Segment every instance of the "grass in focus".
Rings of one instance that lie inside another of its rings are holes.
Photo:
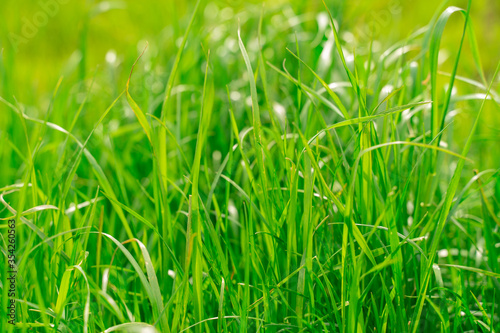
[[[91,66],[96,58],[89,35],[101,16],[126,8],[127,2],[91,3],[78,30],[77,48],[62,67],[50,92],[17,86],[24,75],[17,65],[30,42],[16,51],[4,42],[0,60],[1,218],[0,332],[492,332],[500,330],[500,237],[499,110],[500,59],[486,43],[486,30],[499,31],[475,17],[476,2],[438,4],[435,12],[395,42],[387,35],[360,35],[345,14],[351,2],[279,3],[272,4],[208,1],[178,4],[166,1],[172,18],[167,27],[123,53],[107,52],[103,66]],[[8,219],[16,219],[16,325],[7,324],[8,289]],[[3,41],[11,36],[6,21],[1,24]]]

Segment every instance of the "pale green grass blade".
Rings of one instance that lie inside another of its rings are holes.
[[[211,114],[213,106],[213,76],[209,73],[210,69],[209,55],[207,59],[204,86],[202,101],[202,107],[199,124],[195,155],[191,172],[192,180],[191,194],[192,198],[191,206],[193,237],[193,279],[194,299],[195,315],[196,321],[200,322],[204,319],[203,296],[203,292],[202,271],[203,273],[202,234],[203,230],[199,205],[199,183],[200,165],[204,146],[207,139],[207,129],[210,122]],[[201,333],[201,326],[197,326],[197,331]]]
[[[102,333],[115,332],[139,333],[153,333],[158,332],[155,328],[155,327],[149,324],[145,323],[123,323],[125,324],[121,324],[111,327],[110,327]]]

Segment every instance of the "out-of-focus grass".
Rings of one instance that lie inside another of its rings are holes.
[[[136,1],[73,1],[60,5],[54,16],[25,44],[20,44],[18,52],[12,53],[9,32],[21,36],[26,20],[33,22],[33,16],[44,8],[39,4],[51,2],[30,0],[23,1],[5,0],[0,4],[2,18],[0,46],[4,51],[4,58],[14,58],[10,72],[14,74],[12,91],[16,96],[36,99],[49,95],[72,55],[82,50],[82,38],[91,50],[87,54],[86,69],[91,72],[99,65],[104,65],[106,52],[113,49],[126,62],[119,78],[124,79],[128,74],[128,68],[143,45],[138,43],[148,40],[157,42],[160,64],[166,66],[175,52],[175,40],[182,35],[194,2],[152,1],[146,5]],[[339,1],[328,2],[335,16],[355,38],[359,38],[357,47],[367,47],[372,31],[384,47],[405,38],[412,32],[426,25],[440,5],[439,1],[421,3],[402,0],[384,0],[378,1],[360,0],[350,4]],[[216,25],[234,29],[238,17],[258,14],[261,1],[213,1],[199,21],[194,24],[199,34],[208,35]],[[500,3],[489,0],[474,1],[473,17],[478,41],[484,54],[497,54],[500,50],[497,42],[500,31],[497,22],[500,18]],[[313,33],[317,27],[316,17],[322,6],[320,2],[274,1],[265,5],[269,12],[286,10],[288,20],[283,21],[282,29],[294,23],[293,18],[307,18],[302,27],[290,28],[288,32],[310,28],[308,32]],[[455,42],[461,35],[461,18],[453,17],[443,42],[446,49],[454,50]],[[483,58],[485,69],[493,72],[496,62],[488,57]],[[464,57],[462,67],[465,73],[472,71],[472,64]],[[466,7],[466,1],[457,1],[454,5]],[[217,10],[223,15],[213,18]],[[250,7],[254,14],[247,14]]]
[[[17,327],[4,322],[7,301],[5,224],[1,224],[1,331],[90,331],[235,332],[322,331],[355,332],[498,331],[500,187],[496,149],[499,144],[499,63],[500,5],[497,1],[473,1],[467,21],[468,1],[421,2],[405,1],[327,1],[336,31],[322,1],[205,1],[196,2],[158,1],[72,1],[52,7],[52,17],[28,36],[25,30],[52,0],[26,1],[3,0],[0,4],[0,64],[1,216],[17,219]],[[463,34],[466,20],[473,34]]]

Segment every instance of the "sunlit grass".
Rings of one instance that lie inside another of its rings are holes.
[[[2,141],[1,230],[1,332],[44,332],[488,332],[499,331],[499,265],[500,189],[498,156],[499,56],[482,52],[475,27],[483,23],[474,21],[474,2],[461,9],[444,2],[429,22],[425,21],[407,37],[390,45],[382,33],[363,44],[341,23],[337,5],[319,3],[301,15],[292,15],[286,3],[266,6],[248,4],[236,14],[200,0],[165,33],[176,35],[174,52],[162,54],[163,33],[137,46],[136,52],[124,55],[109,51],[105,66],[89,71],[84,62],[94,56],[86,44],[77,51],[81,58],[66,69],[70,74],[58,81],[48,103],[28,104],[12,95],[14,78],[5,75],[0,101],[3,121],[0,131]],[[17,325],[7,324],[7,225],[2,223],[9,219],[17,220]],[[461,19],[460,38],[443,42],[449,32],[448,21]],[[6,69],[15,58],[8,49],[0,67]]]

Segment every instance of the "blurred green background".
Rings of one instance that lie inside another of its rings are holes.
[[[99,65],[102,71],[107,67],[106,56],[110,51],[116,54],[119,73],[115,80],[124,84],[123,79],[128,73],[131,64],[147,40],[152,46],[149,51],[149,57],[162,66],[161,74],[165,74],[175,52],[175,42],[182,34],[194,5],[194,1],[160,1],[156,0],[136,1],[28,0],[2,0],[0,4],[0,47],[3,51],[1,95],[9,97],[13,95],[25,103],[32,103],[50,94],[60,76],[64,75],[67,81],[90,76]],[[331,1],[327,2],[337,20],[341,22],[343,31],[350,31],[361,45],[369,41],[367,32],[373,31],[376,38],[386,45],[406,37],[412,32],[428,23],[440,5],[441,1],[419,1],[397,0],[357,1]],[[261,11],[261,1],[208,1],[203,17],[195,22],[196,30],[192,35],[201,35],[206,48],[217,47],[229,38],[236,38],[237,21],[249,17],[248,11]],[[497,56],[487,57],[500,54],[500,25],[494,23],[500,21],[500,2],[495,0],[473,0],[472,16],[486,72],[491,72],[496,64]],[[286,22],[279,22],[279,28],[288,34],[293,34],[301,26],[292,26],[295,20],[306,20],[311,32],[326,22],[319,22],[317,13],[323,10],[321,1],[290,1],[278,0],[265,3],[266,15],[278,11],[285,11],[290,20]],[[447,41],[454,47],[462,32],[463,18],[454,16],[446,30],[443,45],[446,49]],[[30,23],[36,30],[32,37],[24,37],[23,32]],[[466,8],[466,1],[449,1],[448,3]],[[48,18],[46,23],[40,19],[40,12],[49,12]],[[19,41],[16,53],[11,40]],[[248,30],[256,30],[256,26],[247,26]],[[273,46],[278,49],[282,46],[274,42]]]

